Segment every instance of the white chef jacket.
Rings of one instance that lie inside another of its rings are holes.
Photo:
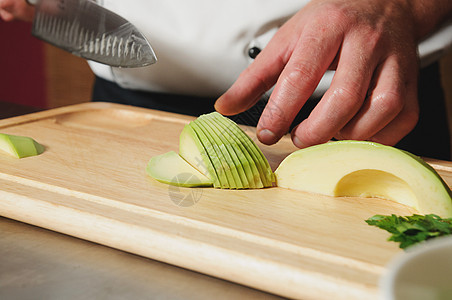
[[[264,48],[279,27],[305,5],[310,0],[229,0],[225,1],[203,0],[97,0],[99,4],[126,18],[144,34],[152,46],[157,56],[158,62],[150,66],[138,68],[116,68],[94,62],[88,62],[94,73],[101,78],[115,82],[120,86],[128,89],[198,96],[217,97],[226,91],[243,71],[252,61],[248,54],[248,50],[253,47]],[[452,45],[452,21],[440,30],[420,43],[419,50],[422,66],[428,65],[443,55]],[[315,93],[320,95],[329,87],[334,71],[328,71],[320,83]]]

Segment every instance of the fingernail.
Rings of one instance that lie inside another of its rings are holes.
[[[223,96],[221,96],[221,97],[217,99],[214,105],[214,109],[218,112],[224,115],[234,115],[238,113],[224,100]]]
[[[258,131],[258,134],[257,134],[260,141],[265,144],[272,144],[276,143],[278,139],[276,135],[271,131],[267,129],[265,129]]]
[[[221,98],[222,97],[218,98],[214,104],[214,109],[217,111],[221,111],[222,107],[221,109],[221,102],[222,102]]]
[[[300,148],[305,148],[305,146],[300,140],[297,136],[293,136],[292,139],[293,144],[297,147]]]

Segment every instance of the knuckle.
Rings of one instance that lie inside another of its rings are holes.
[[[360,90],[357,86],[352,84],[345,87],[339,87],[335,89],[332,93],[332,100],[341,108],[336,111],[341,112],[347,114],[354,111],[356,112],[362,104],[364,100]]]
[[[296,63],[293,63],[290,69],[284,79],[284,82],[289,85],[293,88],[298,89],[302,86],[313,86],[317,84],[317,77],[319,77],[319,66],[313,63],[306,61],[300,61]]]
[[[287,129],[290,125],[289,119],[287,118],[285,110],[278,105],[273,102],[269,102],[265,108],[264,113],[261,115],[259,123],[260,123],[261,127],[268,128],[273,128],[274,131],[281,132],[281,134],[285,134],[288,129]]]
[[[325,24],[331,24],[336,27],[339,25],[344,24],[350,20],[351,14],[350,10],[345,6],[338,3],[329,2],[327,3],[322,4],[321,8],[321,12],[320,12],[324,18],[327,18],[329,22]]]
[[[336,98],[345,101],[355,102],[359,94],[360,94],[356,87],[358,85],[356,84],[350,84],[352,85],[340,87],[334,90],[334,94]]]
[[[405,104],[404,98],[400,92],[396,91],[386,91],[372,97],[371,101],[374,102],[374,106],[376,107],[377,111],[383,114],[393,114],[391,115],[397,114],[402,110]]]

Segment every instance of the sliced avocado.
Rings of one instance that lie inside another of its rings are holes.
[[[38,155],[44,152],[45,148],[40,144],[30,137],[22,136],[0,133],[0,149],[9,154],[17,158],[21,158]]]
[[[203,145],[199,137],[192,127],[187,124],[183,129],[180,135],[179,142],[179,155],[184,159],[191,165],[198,170],[208,178],[212,180],[215,188],[221,188],[219,177],[211,159]]]
[[[202,144],[205,150],[205,152],[211,160],[219,179],[220,187],[223,188],[230,188],[231,184],[229,180],[233,180],[229,169],[227,168],[229,167],[225,161],[218,146],[214,143],[210,139],[207,135],[205,130],[196,123],[196,120],[189,123],[189,126],[193,128]]]
[[[198,118],[199,121],[203,123],[210,128],[210,132],[211,132],[213,136],[216,136],[216,141],[218,141],[225,145],[227,152],[231,159],[231,163],[235,166],[231,170],[237,183],[241,182],[240,188],[250,188],[247,176],[246,176],[242,162],[238,157],[237,152],[241,152],[237,145],[234,143],[235,142],[227,137],[229,137],[223,129],[218,127],[216,123],[207,116],[209,115],[203,115]],[[244,165],[249,163],[245,160],[243,160]]]
[[[250,153],[258,169],[261,176],[261,180],[265,188],[266,187],[271,187],[275,181],[275,177],[267,160],[260,149],[248,135],[233,121],[227,118],[216,112],[212,112],[212,117],[221,122],[231,130],[236,137],[239,138],[246,147],[251,150]]]
[[[173,151],[171,151],[151,158],[146,168],[147,174],[160,182],[177,186],[188,187],[208,187],[213,185],[213,181],[191,165],[178,154]]]
[[[221,120],[215,119],[214,115],[209,115],[209,117],[222,127],[225,133],[229,133],[230,137],[238,144],[249,163],[251,169],[251,173],[252,179],[249,179],[250,182],[254,182],[256,188],[263,188],[264,186],[259,169],[260,169],[260,164],[255,162],[254,155],[253,151],[248,147],[246,143],[235,134],[228,123],[224,122]],[[246,174],[249,174],[248,170]]]
[[[219,139],[212,131],[210,127],[206,125],[203,121],[198,118],[192,122],[198,125],[201,129],[209,140],[212,146],[215,150],[218,156],[219,160],[220,167],[223,169],[225,174],[228,181],[228,186],[227,188],[231,189],[242,188],[241,180],[239,180],[237,171],[235,166],[229,154],[225,144],[222,143]]]
[[[238,159],[239,168],[239,173],[242,179],[242,182],[247,182],[249,188],[262,188],[263,185],[260,179],[260,175],[258,170],[253,160],[248,152],[248,150],[243,144],[232,132],[229,128],[214,118],[210,114],[202,116],[215,128],[215,130],[221,133],[220,135],[224,137],[230,144],[230,151],[235,152],[236,159]],[[246,178],[246,180],[242,178]]]
[[[405,151],[373,142],[359,141],[337,141],[322,144],[298,150],[292,153],[283,160],[276,171],[277,181],[277,186],[292,189],[333,196],[371,197],[388,199],[414,208],[422,214],[436,214],[442,217],[452,218],[452,193],[449,187],[435,170],[423,160]]]

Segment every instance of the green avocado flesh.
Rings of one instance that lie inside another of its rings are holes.
[[[359,141],[338,141],[323,144],[295,151],[284,159],[275,172],[277,180],[277,186],[298,190],[333,196],[372,197],[388,199],[411,207],[423,214],[436,214],[442,217],[452,217],[452,194],[450,189],[440,176],[433,168],[420,158],[408,152],[392,147],[371,142]]]
[[[217,145],[212,144],[212,143],[202,128],[198,126],[198,124],[191,122],[188,126],[192,128],[196,135],[192,138],[197,138],[200,142],[202,146],[201,155],[206,156],[211,162],[214,168],[214,172],[210,171],[211,176],[217,175],[219,180],[219,187],[223,188],[227,188],[229,185],[228,177],[227,175],[228,169],[226,168],[226,164],[223,160]],[[190,163],[195,163],[197,162],[192,162],[185,157],[183,153],[186,153],[180,149],[180,155]],[[181,148],[184,145],[180,145]]]
[[[188,163],[177,153],[173,151],[168,152],[151,158],[146,168],[147,173],[158,181],[164,183],[171,184],[177,182],[177,186],[189,187],[208,186],[212,186],[213,184],[212,180],[207,177]]]
[[[248,153],[247,151],[234,135],[229,132],[228,128],[223,128],[207,115],[205,115],[206,124],[207,122],[213,131],[217,132],[220,138],[224,142],[234,161],[234,163],[237,167],[240,179],[242,181],[244,188],[262,188],[263,186],[261,183],[260,187],[256,182],[255,175],[259,176],[257,169],[254,164],[254,169],[251,168],[250,158],[247,157]]]
[[[230,130],[239,140],[245,148],[249,149],[249,153],[253,159],[259,172],[261,181],[264,187],[271,187],[275,181],[275,176],[270,167],[268,161],[263,154],[259,148],[249,136],[238,126],[231,120],[222,116],[221,114],[215,112],[210,114],[210,117],[214,118],[217,122],[222,124],[222,127],[226,130]]]
[[[208,186],[224,189],[242,189],[271,187],[275,181],[275,177],[266,158],[251,138],[234,122],[218,113],[215,112],[203,115],[186,125],[179,136],[179,153],[171,152],[151,158],[146,170],[150,176],[161,182],[174,185],[187,187]],[[182,173],[186,174],[185,178],[177,175]]]
[[[212,161],[211,156],[213,152],[209,155],[201,142],[199,137],[189,124],[184,127],[181,133],[179,139],[179,155],[186,160],[189,164],[202,173],[208,178],[212,180],[214,187],[218,188],[221,187],[219,177],[216,171]]]
[[[184,187],[212,187],[226,189],[242,189],[272,187],[276,181],[275,186],[337,197],[371,197],[387,199],[409,206],[424,214],[436,214],[442,217],[452,217],[452,193],[449,187],[435,170],[419,157],[402,150],[372,142],[358,141],[343,141],[331,142],[298,150],[287,156],[273,173],[267,160],[257,145],[236,123],[216,112],[203,115],[186,125],[180,134],[179,153],[173,151],[152,158],[146,169],[148,174],[161,182]]]
[[[235,165],[233,165],[232,160],[223,143],[222,143],[217,139],[215,134],[211,132],[211,130],[204,122],[200,122],[198,118],[197,120],[193,121],[191,125],[194,126],[195,130],[198,133],[196,130],[201,130],[205,136],[206,140],[202,141],[206,148],[210,147],[214,149],[216,160],[214,165],[218,173],[216,174],[224,172],[226,179],[221,186],[233,189],[237,188],[241,184],[236,182],[234,175],[237,171],[233,172]]]
[[[0,133],[0,148],[3,152],[8,154],[17,158],[21,158],[38,155],[44,152],[45,148],[40,144],[30,137],[13,135],[9,134]]]

